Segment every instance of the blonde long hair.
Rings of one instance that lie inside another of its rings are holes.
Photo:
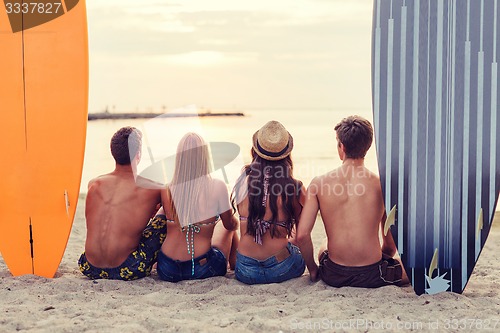
[[[202,221],[211,216],[202,216],[200,212],[203,212],[202,205],[207,202],[202,199],[208,197],[211,178],[212,162],[208,145],[200,135],[190,132],[183,136],[178,145],[177,150],[174,173],[171,182],[166,186],[171,194],[171,207],[174,213],[174,218],[182,227]]]

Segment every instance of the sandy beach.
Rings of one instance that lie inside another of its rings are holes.
[[[37,332],[263,332],[367,331],[372,332],[384,330],[391,331],[494,331],[500,329],[500,237],[499,214],[496,215],[497,225],[493,227],[485,247],[466,289],[462,295],[451,293],[417,296],[410,287],[401,288],[392,286],[371,290],[352,288],[333,289],[322,282],[311,283],[306,271],[303,277],[280,284],[248,286],[237,281],[231,271],[227,276],[198,281],[187,281],[174,284],[160,281],[154,270],[151,277],[131,282],[99,280],[93,281],[87,279],[78,271],[77,260],[84,247],[85,238],[84,201],[81,197],[66,252],[55,278],[47,279],[31,275],[12,277],[0,257],[0,332],[24,331]],[[317,247],[324,238],[321,224],[314,229],[313,240]]]

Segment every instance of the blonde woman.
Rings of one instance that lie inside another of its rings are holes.
[[[225,183],[217,179],[212,179],[210,175],[211,167],[211,158],[207,144],[202,137],[195,133],[187,133],[178,144],[174,174],[172,180],[162,192],[162,200],[163,208],[157,213],[167,221],[167,235],[158,257],[157,271],[160,278],[167,281],[174,282],[193,279],[201,279],[216,276],[225,276],[233,238],[237,241],[235,231],[238,226],[238,221],[233,215]]]

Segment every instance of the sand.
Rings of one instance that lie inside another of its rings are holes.
[[[84,201],[80,199],[75,221],[64,257],[55,278],[47,279],[31,275],[12,277],[0,257],[0,332],[22,331],[39,332],[263,332],[367,331],[372,332],[384,330],[391,331],[500,331],[500,220],[500,213],[496,215],[497,225],[492,228],[489,238],[467,287],[463,294],[445,293],[417,296],[410,287],[401,288],[392,286],[372,290],[353,288],[332,288],[322,282],[310,283],[307,273],[300,278],[279,284],[248,286],[237,281],[231,271],[227,276],[198,281],[185,281],[176,284],[160,281],[154,270],[152,276],[138,281],[128,282],[102,280],[90,281],[78,271],[77,261],[83,249],[85,238]],[[315,228],[313,240],[317,247],[323,239],[322,228]]]

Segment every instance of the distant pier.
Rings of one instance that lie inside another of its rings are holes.
[[[94,120],[117,119],[146,119],[159,117],[164,118],[192,117],[231,117],[238,116],[236,117],[246,116],[241,112],[212,112],[190,113],[125,113],[121,113],[102,112],[98,113],[88,113],[88,121]]]

